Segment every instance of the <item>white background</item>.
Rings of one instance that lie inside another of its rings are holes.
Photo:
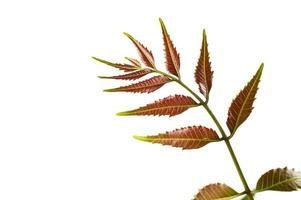
[[[300,153],[300,102],[301,30],[300,26],[301,12],[297,1],[166,1],[118,0],[102,1],[10,1],[0,2],[0,190],[0,200],[82,199],[99,200],[129,199],[134,200],[183,200],[192,199],[198,189],[209,183],[221,182],[226,183],[241,192],[243,188],[224,143],[210,144],[202,149],[187,151],[140,142],[133,139],[132,135],[147,135],[190,125],[204,125],[215,128],[207,114],[200,108],[192,109],[177,117],[117,117],[114,113],[140,106],[171,94],[188,94],[176,84],[167,85],[155,93],[148,95],[117,93],[103,93],[101,90],[121,85],[127,82],[100,80],[95,76],[120,73],[92,60],[91,55],[114,61],[122,62],[124,56],[138,57],[136,50],[122,32],[128,31],[153,51],[158,66],[164,70],[162,39],[158,18],[162,17],[181,56],[181,71],[184,80],[197,91],[193,75],[199,53],[202,29],[206,27],[214,75],[210,105],[225,128],[227,110],[233,98],[256,71],[261,62],[266,63],[254,110],[247,122],[240,127],[232,143],[249,184],[253,188],[260,175],[270,169],[287,166],[301,170]],[[285,193],[267,192],[258,195],[256,199],[283,199],[296,200],[301,198],[301,192]]]

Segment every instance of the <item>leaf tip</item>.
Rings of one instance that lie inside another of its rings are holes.
[[[164,23],[162,18],[160,17],[159,16],[159,21],[162,27],[163,25],[164,27]]]
[[[167,33],[166,27],[163,20],[161,19],[163,18],[159,18],[160,25],[164,35],[164,32]]]
[[[115,89],[113,88],[111,89],[104,89],[103,92],[115,92]]]
[[[92,59],[93,59],[100,62],[104,63],[108,62],[100,58],[93,56],[92,55]]]
[[[264,63],[261,63],[260,67],[258,68],[257,73],[260,77],[262,73],[264,68]]]
[[[207,37],[206,33],[206,29],[203,29],[203,38],[206,39]]]
[[[113,63],[102,59],[97,57],[92,56],[92,60],[93,59],[104,64],[111,66],[115,66],[116,64]]]
[[[264,63],[261,63],[259,70],[262,72],[264,67]]]
[[[125,32],[123,32],[124,35],[131,39],[133,38],[129,33]]]
[[[115,114],[118,116],[125,116],[129,115],[127,111],[123,111],[125,112],[119,112]]]
[[[146,138],[148,137],[134,135],[133,138],[137,140],[145,142],[149,142],[150,141]]]
[[[97,61],[102,62],[103,60],[94,56],[91,57],[91,58]]]

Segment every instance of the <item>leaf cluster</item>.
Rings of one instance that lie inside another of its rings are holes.
[[[166,72],[157,69],[154,57],[151,51],[144,45],[128,33],[124,33],[130,40],[137,49],[141,62],[134,58],[124,57],[128,62],[123,64],[111,62],[95,57],[92,58],[104,64],[120,70],[126,73],[112,76],[99,76],[99,78],[106,79],[126,80],[131,81],[141,79],[147,75],[152,77],[131,84],[110,89],[103,90],[106,92],[152,93],[169,83],[175,82],[188,91],[192,96],[180,94],[170,95],[164,98],[156,100],[146,105],[130,110],[117,113],[120,116],[167,116],[172,117],[180,114],[191,108],[200,107],[204,107],[213,120],[216,124],[220,134],[214,129],[201,125],[182,127],[169,131],[148,136],[133,136],[140,141],[163,144],[184,149],[197,149],[203,147],[209,143],[225,141],[229,149],[230,140],[234,135],[239,127],[245,122],[252,112],[255,99],[264,65],[262,64],[243,89],[237,95],[233,100],[229,108],[226,124],[229,130],[228,136],[208,106],[210,92],[212,87],[213,74],[208,47],[206,31],[203,29],[203,38],[199,57],[196,63],[195,71],[194,75],[195,81],[198,86],[200,95],[190,89],[181,79],[181,67],[180,56],[172,40],[162,19],[159,19],[162,31],[165,56]],[[293,191],[301,188],[301,174],[293,169],[283,168],[279,168],[268,171],[259,178],[255,189],[251,191],[245,182],[244,185],[246,190],[239,193],[232,188],[225,184],[217,183],[208,185],[204,187],[195,195],[194,200],[223,200],[236,198],[245,195],[244,199],[253,199],[255,194],[261,192],[269,190],[278,191]]]

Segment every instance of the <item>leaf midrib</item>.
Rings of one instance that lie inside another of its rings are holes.
[[[173,65],[173,67],[175,70],[178,76],[179,74],[179,67],[177,61],[176,63],[176,58],[174,54],[173,50],[175,47],[173,45],[169,35],[165,26],[164,22],[160,19],[160,21],[163,32],[164,41],[165,41],[168,48],[169,49],[165,49],[169,52],[171,59],[171,61]]]
[[[207,51],[208,53],[207,44],[208,46],[207,41],[207,37],[205,33],[203,37],[204,38],[203,41],[203,58],[202,63],[203,61],[204,78],[206,91],[204,91],[206,96],[206,98],[207,98],[209,91],[208,83],[207,78],[207,72],[206,63],[206,59],[208,56]]]
[[[125,74],[114,76],[100,76],[103,78],[111,79],[115,79],[130,78],[134,78],[141,75],[142,76],[148,74],[146,73],[151,73],[148,71],[144,70],[141,70],[133,72],[126,74]]]
[[[257,193],[262,192],[270,189],[274,187],[276,187],[282,184],[292,182],[297,180],[301,180],[301,176],[297,176],[299,177],[295,177],[288,179],[287,179],[283,181],[281,181],[268,187],[257,190],[257,189],[253,192]]]
[[[155,84],[142,86],[138,87],[140,86],[135,87],[134,85],[125,86],[126,88],[121,88],[124,90],[138,90],[139,89],[152,87],[164,84],[171,81],[172,80],[168,80],[165,82],[156,82]],[[127,88],[128,87],[133,87],[134,86],[134,88]],[[120,89],[118,88],[117,88],[115,89]],[[137,84],[139,84],[138,82]]]
[[[193,138],[177,138],[173,137],[167,138],[163,137],[165,138],[146,138],[148,137],[144,138],[152,142],[155,141],[161,141],[170,140],[185,141],[191,141],[206,142],[216,142],[221,141],[217,138],[218,139],[203,138],[204,139]],[[151,137],[153,136],[148,136]]]
[[[116,78],[120,77],[127,78],[135,78],[135,77],[140,75],[144,75],[151,72],[144,70],[140,70],[138,71],[137,71],[127,74],[117,76],[113,76],[111,77],[116,77]]]
[[[167,38],[166,40],[168,48],[169,54],[170,54],[172,63],[175,70],[178,75],[179,75],[179,67],[177,61],[176,63],[176,58],[173,51],[174,46],[171,43],[171,39],[170,39],[168,34],[164,26],[166,36]]]
[[[192,104],[188,104],[190,105],[186,105],[170,106],[165,106],[158,108],[152,108],[140,110],[137,109],[137,110],[126,111],[125,113],[133,114],[137,113],[141,113],[146,112],[157,110],[167,109],[176,108],[183,108],[187,107],[188,108],[192,107],[196,107],[200,105]]]
[[[252,85],[251,89],[249,91],[245,100],[242,105],[241,110],[240,108],[239,114],[236,121],[235,126],[231,134],[234,134],[236,131],[239,125],[239,123],[241,115],[242,114],[247,101],[249,99],[250,95],[252,92],[260,76],[260,73],[259,73],[255,75],[257,76],[256,77],[253,84]]]

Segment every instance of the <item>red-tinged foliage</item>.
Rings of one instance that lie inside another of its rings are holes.
[[[110,89],[105,90],[103,91],[110,92],[125,92],[142,93],[150,93],[160,88],[165,84],[171,81],[168,77],[163,76],[159,75],[143,81],[126,86]]]
[[[228,113],[227,125],[231,133],[231,135],[233,135],[237,129],[248,117],[251,113],[253,109],[253,104],[258,88],[258,86],[262,72],[263,68],[263,63],[259,68],[256,73],[253,77],[244,88],[244,89],[240,91],[240,92],[232,102],[231,106],[230,107]]]
[[[240,195],[233,189],[225,184],[216,183],[218,184],[216,184],[211,184],[206,186],[200,190],[199,191],[199,192],[195,197],[193,200],[207,200],[230,199],[234,198]]]
[[[273,169],[267,172],[263,175],[261,177],[258,181],[256,188],[257,192],[260,192],[268,190],[277,191],[294,191],[300,189],[301,189],[301,173],[294,170],[295,169],[290,169],[286,168],[281,168]]]
[[[160,23],[162,31],[164,44],[165,49],[166,65],[168,71],[172,74],[179,77],[180,75],[180,71],[179,73],[180,67],[180,58],[174,45],[173,44],[172,40],[171,40],[164,23],[162,19],[160,17]]]
[[[142,141],[155,143],[159,143],[163,145],[170,145],[174,147],[179,147],[185,149],[195,149],[200,148],[204,146],[210,142],[214,142],[219,141],[219,138],[216,132],[212,129],[207,128],[202,126],[194,126],[190,127],[187,127],[170,131],[167,132],[162,134],[150,136],[134,136],[134,139],[135,138]]]
[[[241,198],[241,200],[253,200],[256,193],[262,192],[267,190],[280,191],[292,191],[301,189],[301,173],[286,168],[280,169],[274,169],[267,172],[258,180],[256,189],[251,191],[238,162],[233,149],[231,145],[230,140],[238,128],[248,117],[252,111],[255,98],[263,69],[263,63],[259,68],[257,72],[231,103],[228,113],[227,125],[230,131],[231,135],[227,135],[208,105],[209,99],[209,95],[212,85],[213,72],[211,66],[206,33],[204,29],[201,50],[195,72],[195,80],[199,87],[199,90],[205,98],[204,100],[182,81],[180,75],[180,57],[169,35],[164,22],[160,18],[160,23],[163,35],[164,47],[168,74],[155,68],[154,58],[151,51],[144,46],[130,35],[126,33],[125,34],[135,45],[142,60],[145,65],[141,66],[141,63],[136,59],[125,57],[131,64],[126,64],[112,63],[98,58],[92,57],[97,61],[130,73],[108,77],[100,76],[100,78],[128,80],[136,80],[150,73],[156,73],[160,75],[129,85],[121,87],[105,90],[109,92],[120,92],[149,93],[153,92],[169,82],[173,81],[177,83],[185,89],[198,100],[198,103],[188,96],[178,95],[169,96],[136,109],[119,113],[117,114],[123,116],[136,115],[173,116],[181,114],[191,107],[203,106],[210,116],[218,128],[221,134],[221,139],[213,129],[208,128],[201,126],[191,126],[149,136],[133,136],[137,139],[146,142],[157,143],[185,149],[198,149],[212,142],[216,142],[225,141],[230,154],[244,187],[244,191],[239,193],[227,185],[218,183],[214,184],[210,184],[201,189],[193,200],[227,200]]]
[[[208,48],[207,38],[205,30],[203,32],[203,38],[201,51],[197,66],[196,65],[195,78],[196,82],[199,86],[199,89],[202,94],[207,98],[208,98],[210,90],[211,90],[212,84],[213,71],[211,69],[211,64],[209,55]]]
[[[113,76],[98,76],[99,78],[108,79],[130,80],[135,80],[140,78],[152,72],[150,69],[143,69],[141,70],[135,71],[130,73],[121,75]]]
[[[127,111],[118,113],[118,115],[122,116],[137,115],[159,115],[157,116],[165,115],[174,116],[182,113],[188,109],[192,107],[195,107],[199,105],[190,97],[181,95],[175,95],[173,96],[169,96],[163,99],[158,100],[153,103],[147,104],[147,105],[134,110]]]
[[[126,72],[134,71],[140,68],[137,68],[139,67],[133,65],[127,64],[113,63],[99,58],[93,57],[92,58],[102,63],[118,69],[121,70],[125,71]]]
[[[141,58],[145,65],[152,68],[155,68],[155,65],[154,58],[151,51],[149,50],[143,45],[133,37],[129,34],[128,33],[124,33],[133,43],[136,47]]]
[[[127,57],[124,58],[126,59],[130,62],[135,66],[140,68],[141,67],[141,63],[136,59]]]

